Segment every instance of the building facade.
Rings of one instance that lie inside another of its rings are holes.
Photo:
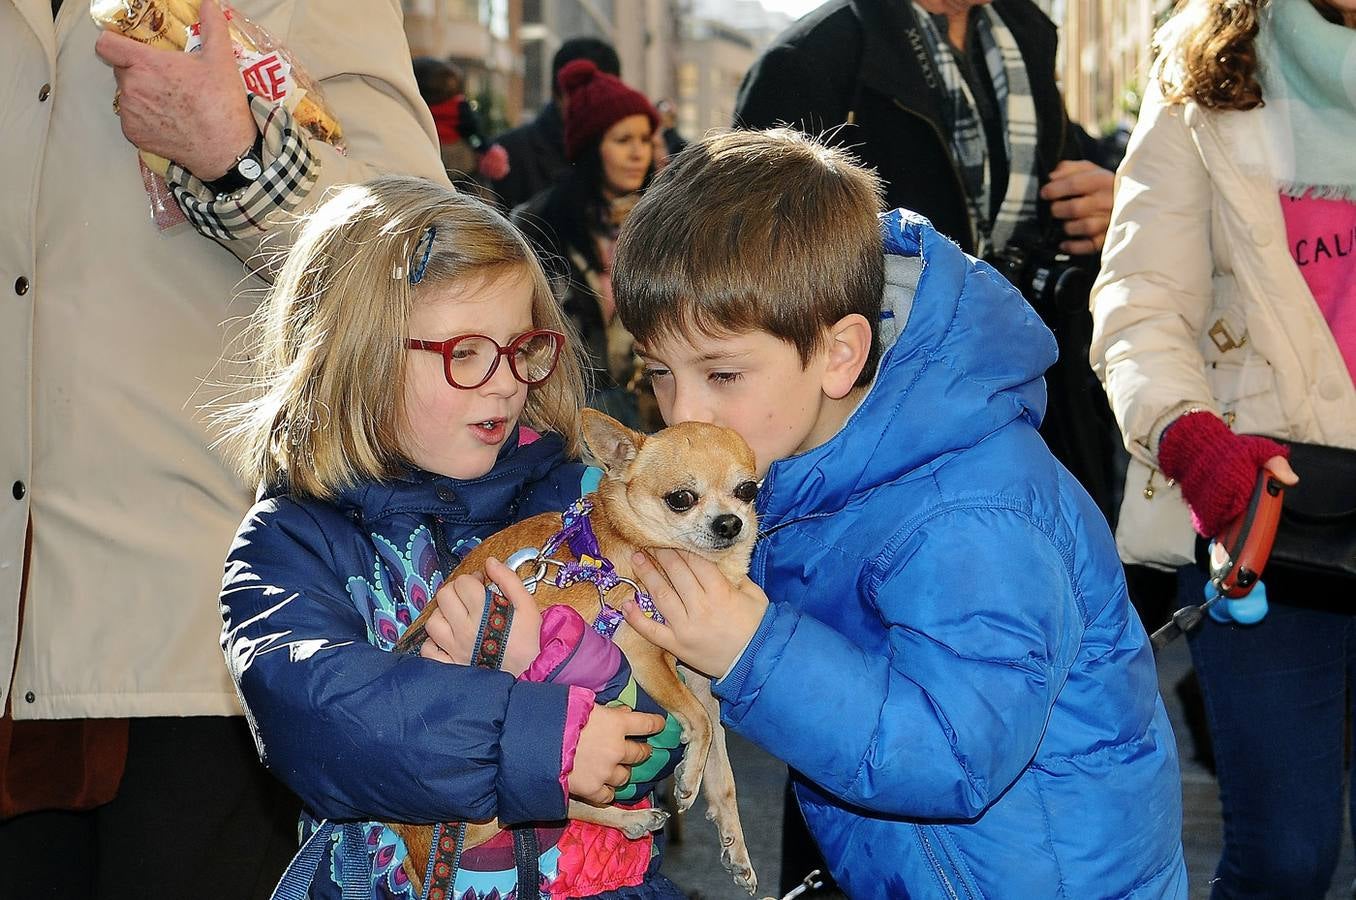
[[[552,98],[551,61],[561,44],[570,38],[588,36],[607,41],[618,50],[623,80],[655,101],[674,94],[678,53],[678,34],[683,5],[679,0],[522,0],[523,115],[530,117]]]
[[[524,0],[402,0],[406,36],[413,56],[431,56],[452,61],[465,71],[467,96],[475,101],[487,131],[492,133],[519,119],[523,110],[523,63],[520,42],[521,20]]]
[[[1070,117],[1094,134],[1103,134],[1133,121],[1152,59],[1151,42],[1154,29],[1166,14],[1172,0],[1045,0],[1040,4],[1060,27],[1060,64],[1061,84]]]
[[[731,127],[737,93],[744,76],[766,46],[792,22],[787,15],[767,11],[758,0],[693,0],[683,21],[682,40],[678,69],[677,99],[679,132],[690,138],[699,138],[711,129]]]

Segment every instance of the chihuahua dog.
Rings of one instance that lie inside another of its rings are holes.
[[[729,429],[702,423],[679,423],[647,437],[592,409],[581,412],[581,433],[588,452],[604,471],[589,518],[600,549],[623,579],[632,579],[631,557],[635,551],[656,548],[682,549],[712,561],[732,584],[746,576],[757,529],[753,501],[757,492],[754,455],[743,439]],[[674,657],[646,640],[622,621],[613,638],[629,662],[638,685],[680,722],[686,750],[675,775],[675,797],[679,811],[686,811],[704,785],[710,818],[719,830],[723,865],[751,895],[757,887],[737,810],[734,782],[716,701],[706,675],[685,669],[680,680]],[[488,556],[506,560],[525,548],[542,548],[562,530],[562,514],[548,513],[528,518],[486,539],[463,560],[454,574],[481,573]],[[539,609],[558,604],[570,605],[589,622],[630,598],[632,589],[623,582],[606,598],[592,582],[579,582],[562,589],[543,579],[534,587]],[[634,839],[663,826],[668,814],[658,810],[597,807],[571,799],[568,817],[615,827]],[[433,826],[393,825],[410,850],[403,866],[415,885],[422,886]],[[431,603],[406,631],[397,647],[406,650],[422,641],[424,623],[437,606]],[[497,821],[469,825],[464,846],[478,846],[500,829]],[[554,556],[569,561],[569,547],[562,547]],[[519,575],[532,576],[531,562],[524,563]]]

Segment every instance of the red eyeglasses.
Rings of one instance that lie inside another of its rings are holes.
[[[565,343],[565,335],[555,331],[539,329],[526,332],[513,339],[507,346],[501,346],[491,337],[479,334],[460,335],[445,341],[428,341],[410,338],[407,342],[408,348],[438,353],[443,357],[445,378],[452,387],[467,390],[480,387],[492,378],[502,357],[507,357],[510,370],[516,380],[529,386],[535,386],[545,381],[553,372]]]

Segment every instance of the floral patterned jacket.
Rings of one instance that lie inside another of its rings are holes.
[[[230,550],[221,596],[223,648],[264,763],[304,801],[303,836],[324,819],[363,823],[336,831],[312,885],[310,897],[336,897],[355,873],[343,871],[345,860],[363,859],[374,898],[415,896],[401,867],[406,848],[383,821],[417,822],[479,820],[497,815],[504,824],[563,821],[567,802],[560,782],[569,686],[521,681],[504,672],[447,665],[390,650],[462,555],[490,534],[521,518],[566,507],[596,478],[597,471],[563,460],[561,439],[550,434],[537,440],[511,441],[490,473],[464,482],[412,469],[398,480],[354,486],[332,502],[302,501],[279,492],[263,497],[247,515]],[[457,897],[511,896],[516,882],[511,846],[490,842],[476,861],[466,858],[454,890]],[[548,884],[569,844],[560,827],[538,829],[542,871]],[[453,559],[441,564],[433,530],[439,529]],[[363,852],[342,845],[362,839]]]

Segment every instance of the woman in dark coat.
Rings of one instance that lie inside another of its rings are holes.
[[[572,166],[562,179],[515,210],[513,219],[537,246],[549,273],[555,275],[563,308],[576,327],[588,353],[593,372],[588,404],[636,428],[646,425],[630,386],[634,369],[630,338],[616,318],[611,289],[612,250],[619,227],[652,175],[654,163],[653,135],[659,118],[647,98],[587,60],[577,60],[562,68],[558,80],[564,101],[565,149]]]

